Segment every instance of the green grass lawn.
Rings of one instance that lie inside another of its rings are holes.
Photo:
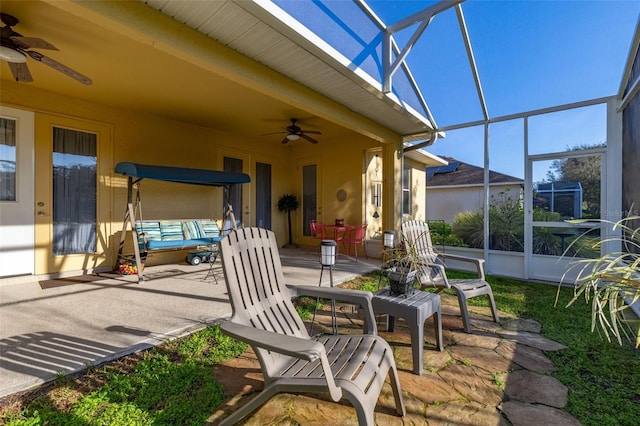
[[[221,334],[216,325],[186,337],[99,367],[89,366],[84,376],[61,377],[38,393],[11,400],[11,404],[0,407],[0,424],[19,425],[202,425],[225,399],[222,389],[211,373],[214,364],[242,353],[246,347]],[[574,292],[568,288],[561,289],[558,305],[554,306],[557,290],[555,286],[521,282],[517,280],[489,277],[499,310],[541,322],[543,336],[569,346],[566,350],[546,353],[559,369],[553,375],[569,388],[569,402],[566,410],[584,425],[640,425],[640,353],[627,344],[610,343],[590,331],[591,312],[588,303],[577,303],[565,309]],[[379,276],[375,273],[343,285],[352,288],[377,289]],[[486,305],[486,298],[472,298],[469,304]]]
[[[558,290],[558,286],[524,282],[512,279],[488,277],[498,309],[507,313],[537,321],[542,325],[542,333],[545,337],[566,345],[569,349],[545,353],[558,369],[553,375],[569,388],[567,411],[585,425],[624,425],[635,426],[640,424],[640,351],[634,350],[631,343],[625,341],[621,347],[617,342],[609,342],[596,332],[591,333],[591,306],[582,300],[566,308],[573,295],[573,288],[561,288],[556,307],[554,303]],[[486,298],[471,298],[469,304],[487,305]],[[452,273],[456,277],[466,277],[461,273]]]
[[[569,349],[546,353],[559,370],[552,375],[569,387],[569,401],[566,410],[585,425],[640,425],[640,352],[633,349],[632,344],[626,341],[622,346],[615,342],[609,342],[596,332],[591,333],[591,306],[583,300],[566,307],[573,295],[573,288],[561,288],[557,305],[554,308],[554,301],[558,290],[556,286],[523,283],[513,280],[497,278],[489,278],[499,309],[515,314],[521,318],[530,318],[542,324],[542,335],[565,345]]]

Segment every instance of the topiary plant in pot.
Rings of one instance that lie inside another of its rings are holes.
[[[291,212],[297,210],[299,206],[299,202],[296,196],[292,194],[284,194],[279,198],[278,203],[278,207],[279,211],[284,211],[287,213],[288,223],[288,246],[293,246],[292,235]]]
[[[574,296],[567,306],[572,304],[582,297],[592,305],[592,331],[599,328],[610,342],[612,335],[621,345],[623,336],[631,340],[635,337],[635,348],[640,347],[640,320],[631,311],[631,306],[635,303],[640,303],[640,225],[640,216],[629,216],[617,222],[602,220],[604,224],[612,226],[612,230],[619,230],[621,236],[597,241],[592,248],[599,250],[602,244],[613,241],[620,241],[623,248],[621,252],[613,252],[594,259],[582,259],[574,261],[570,268],[579,268],[574,289]],[[561,284],[567,275],[568,271],[562,276]],[[572,244],[585,237],[585,233]],[[575,220],[570,222],[577,223],[581,220]]]

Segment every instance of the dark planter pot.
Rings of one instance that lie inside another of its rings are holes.
[[[387,276],[390,287],[390,292],[392,295],[403,296],[407,297],[415,292],[414,282],[415,282],[417,271],[413,270],[408,271],[404,270],[389,270]]]

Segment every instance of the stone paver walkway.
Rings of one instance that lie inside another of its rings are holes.
[[[444,353],[436,350],[432,320],[425,323],[424,374],[419,376],[412,374],[412,360],[409,330],[404,321],[398,319],[395,333],[379,332],[393,347],[407,410],[405,418],[395,416],[394,404],[390,385],[386,384],[376,407],[376,423],[380,425],[559,425],[568,426],[581,424],[563,409],[567,402],[567,387],[550,375],[556,369],[544,352],[563,350],[565,346],[540,336],[540,326],[537,322],[512,318],[502,312],[500,324],[492,322],[488,309],[470,307],[473,334],[464,334],[456,298],[442,294]],[[302,395],[280,394],[269,401],[245,421],[245,425],[358,425],[355,411],[346,399],[334,404],[326,395]],[[211,415],[209,422],[214,425],[252,397],[264,387],[259,364],[252,351],[248,352],[217,367],[215,373],[228,395],[233,395],[226,407]],[[361,322],[350,306],[341,306],[340,333],[358,332]],[[319,321],[326,331],[330,331],[329,311],[323,311]]]

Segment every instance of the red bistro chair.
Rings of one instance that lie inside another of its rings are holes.
[[[356,226],[350,227],[349,228],[342,239],[343,247],[347,248],[347,255],[350,257],[352,245],[354,248],[356,263],[358,256],[358,245],[362,245],[364,252],[366,258],[368,259],[366,248],[366,232],[367,224],[364,224]],[[348,249],[346,246],[348,243]]]
[[[313,239],[321,241],[324,237],[324,224],[315,220],[310,220],[309,224],[310,228],[310,232],[311,236]],[[309,250],[307,250],[308,254]]]

